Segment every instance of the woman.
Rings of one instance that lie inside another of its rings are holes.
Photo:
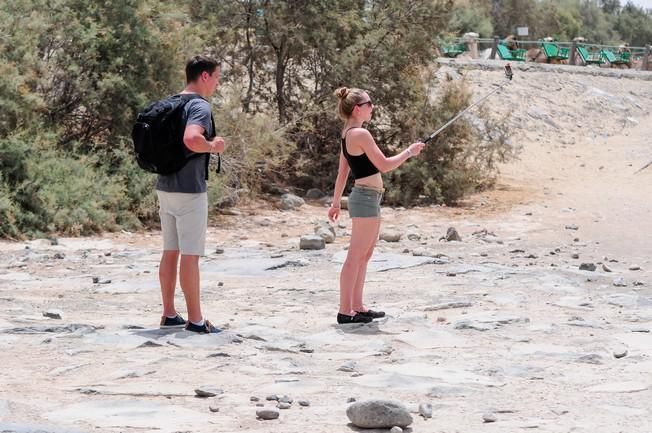
[[[368,94],[364,90],[344,87],[336,90],[335,95],[338,99],[338,115],[344,122],[341,138],[341,147],[338,172],[332,205],[328,211],[328,218],[333,222],[340,217],[340,201],[349,173],[353,172],[355,183],[348,200],[348,208],[352,223],[352,229],[350,247],[340,275],[340,303],[337,323],[367,323],[376,318],[384,317],[385,312],[369,310],[363,304],[363,289],[368,262],[372,255],[379,234],[380,222],[380,202],[384,191],[381,174],[397,168],[412,156],[418,155],[426,144],[414,143],[397,155],[387,158],[379,148],[370,133],[361,126],[371,120],[373,105]]]

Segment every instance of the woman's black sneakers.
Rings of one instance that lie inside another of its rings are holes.
[[[368,310],[365,312],[357,312],[358,316],[359,315],[370,317],[373,319],[376,319],[385,317],[385,312],[381,311]]]
[[[161,316],[160,329],[166,329],[183,328],[187,325],[185,319],[178,314],[174,318],[170,318],[165,316]]]
[[[361,313],[357,313],[353,316],[346,315],[339,313],[337,315],[337,324],[364,323],[369,323],[373,320],[371,317],[362,315]]]

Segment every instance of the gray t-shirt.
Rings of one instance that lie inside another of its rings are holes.
[[[190,193],[202,193],[207,191],[206,174],[206,159],[208,155],[191,158],[183,168],[179,171],[170,175],[159,175],[156,187],[157,190],[167,192]],[[184,106],[184,111],[182,118],[186,126],[193,124],[201,126],[204,130],[204,135],[207,140],[215,136],[211,120],[211,108],[209,102],[202,98],[198,98],[190,101]],[[188,154],[192,153],[188,148]]]

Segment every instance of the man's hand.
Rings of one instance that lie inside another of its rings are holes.
[[[225,142],[223,138],[221,137],[215,137],[214,139],[209,142],[211,148],[210,153],[220,153],[224,152],[225,148]]]

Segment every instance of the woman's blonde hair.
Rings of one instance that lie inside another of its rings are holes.
[[[333,93],[338,99],[337,110],[338,116],[345,122],[351,115],[356,105],[364,101],[364,90],[355,88],[340,87]]]

